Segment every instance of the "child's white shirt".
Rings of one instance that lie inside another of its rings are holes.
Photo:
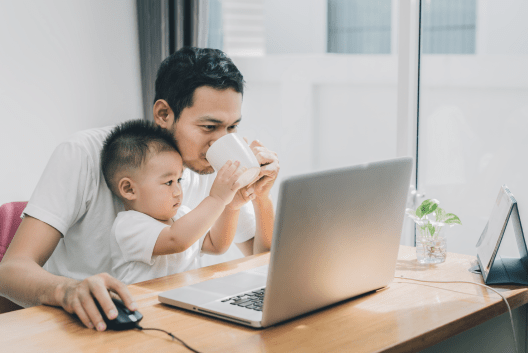
[[[118,213],[113,225],[111,233],[111,248],[112,270],[117,279],[126,284],[130,284],[182,272],[193,269],[198,268],[202,245],[206,234],[183,252],[174,254],[153,256],[154,247],[160,233],[164,228],[169,226],[141,212],[131,210]],[[182,205],[172,219],[176,221],[191,210],[187,207]]]

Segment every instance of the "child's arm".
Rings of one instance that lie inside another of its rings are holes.
[[[228,205],[226,207],[205,238],[202,247],[202,252],[210,254],[223,254],[228,250],[234,238],[236,232],[240,210],[243,205],[255,198],[254,192],[254,188],[251,186],[238,190],[232,202]]]
[[[153,256],[158,255],[164,255],[183,252],[203,236],[219,217],[224,210],[225,206],[231,202],[240,187],[237,180],[245,170],[238,168],[241,163],[228,161],[219,171],[211,189],[210,195],[203,200],[197,207],[187,214],[177,220],[169,227],[164,228],[160,233],[153,250]]]

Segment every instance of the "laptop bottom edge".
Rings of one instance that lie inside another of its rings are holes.
[[[261,321],[244,320],[244,319],[228,315],[228,314],[215,311],[201,307],[180,302],[175,303],[159,298],[160,302],[167,305],[181,309],[205,315],[214,317],[220,319],[255,328],[263,328]]]

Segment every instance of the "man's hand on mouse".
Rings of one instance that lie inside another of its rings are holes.
[[[94,297],[97,300],[109,319],[112,320],[117,317],[117,310],[111,298],[109,291],[116,293],[122,300],[130,311],[136,311],[138,308],[126,285],[106,273],[102,273],[87,278],[82,281],[72,280],[58,286],[55,291],[56,300],[61,304],[64,310],[72,314],[76,314],[86,327],[96,329],[103,332],[107,327],[94,301]]]

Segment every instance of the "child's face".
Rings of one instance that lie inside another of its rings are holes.
[[[163,221],[168,220],[175,215],[182,202],[183,195],[180,183],[183,169],[181,156],[175,151],[167,151],[151,155],[146,162],[137,173],[134,179],[136,186],[137,197],[134,202],[134,210],[144,213],[156,219]]]

